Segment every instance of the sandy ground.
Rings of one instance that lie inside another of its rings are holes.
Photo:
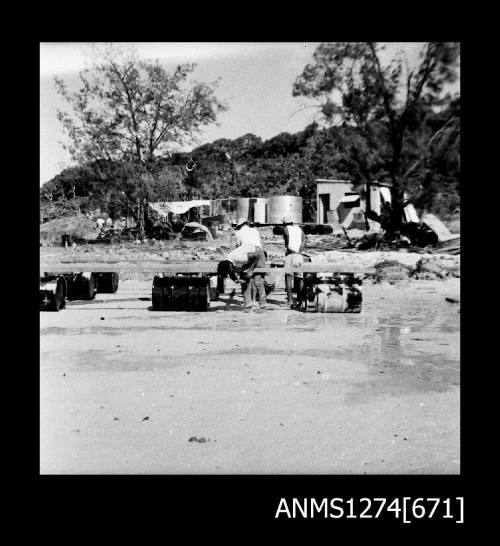
[[[459,336],[460,304],[445,302],[445,296],[459,297],[459,278],[442,281],[408,281],[397,284],[365,284],[362,314],[307,314],[275,308],[263,313],[242,313],[238,298],[213,303],[209,313],[151,312],[151,281],[121,281],[117,294],[98,294],[94,302],[71,302],[61,313],[40,312],[40,473],[203,474],[231,473],[456,474],[460,472],[459,431]],[[273,303],[283,302],[283,292],[270,296]],[[189,441],[191,437],[204,438],[206,442]]]

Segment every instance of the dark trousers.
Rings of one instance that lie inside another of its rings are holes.
[[[242,293],[243,293],[245,307],[249,307],[252,306],[253,302],[258,301],[260,306],[266,305],[266,298],[264,282],[265,274],[257,273],[252,273],[256,267],[265,267],[265,255],[263,250],[257,250],[256,252],[248,254],[249,261],[243,268],[241,278]]]
[[[294,303],[293,294],[294,282],[295,282],[293,274],[285,274],[285,282],[287,297],[288,304],[292,305]],[[298,280],[298,287],[297,294],[300,300],[299,294],[300,295],[303,289],[304,284],[302,278]]]
[[[253,274],[251,278],[242,282],[242,291],[244,299],[244,303],[245,307],[251,307],[253,303],[258,301],[259,305],[263,307],[266,303],[266,296],[264,282],[264,274],[257,273]]]

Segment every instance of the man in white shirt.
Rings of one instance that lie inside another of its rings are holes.
[[[256,228],[250,228],[246,219],[242,217],[238,221],[235,228],[236,230],[235,238],[238,246],[228,254],[227,258],[234,263],[238,262],[240,265],[248,262],[248,254],[255,252],[256,248],[261,248],[261,244],[259,232]]]
[[[306,238],[304,233],[300,226],[294,225],[292,216],[288,215],[283,218],[283,235],[286,249],[285,258],[285,267],[288,267],[302,264],[304,260],[302,255],[306,242]],[[285,281],[287,296],[287,303],[286,308],[294,308],[293,295],[293,279],[294,275],[302,280],[299,281],[299,291],[303,286],[302,273],[296,273],[294,274],[285,274]]]

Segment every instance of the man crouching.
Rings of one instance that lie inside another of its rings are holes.
[[[228,275],[234,282],[238,282],[241,286],[244,300],[244,312],[250,312],[253,307],[258,307],[258,312],[262,312],[266,306],[265,274],[258,273],[254,273],[255,268],[260,267],[265,267],[266,261],[266,256],[262,246],[258,230],[249,226],[246,218],[240,218],[236,225],[236,241],[238,246],[227,255],[227,259],[219,263],[218,270],[219,275]],[[236,276],[235,266],[241,266],[240,279]]]

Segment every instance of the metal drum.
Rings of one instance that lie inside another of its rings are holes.
[[[292,218],[294,223],[302,223],[303,203],[302,197],[294,196],[273,196],[269,198],[269,205],[268,222],[273,224],[282,223],[283,216],[290,215]]]
[[[152,294],[152,307],[154,311],[207,311],[210,306],[210,279],[206,277],[176,276],[163,277],[155,276],[153,281]]]
[[[236,201],[236,218],[238,219],[243,217],[244,218],[249,219],[250,198],[237,198]]]
[[[251,200],[251,204],[253,209],[253,222],[263,224],[267,223],[267,218],[268,198],[256,198]]]

